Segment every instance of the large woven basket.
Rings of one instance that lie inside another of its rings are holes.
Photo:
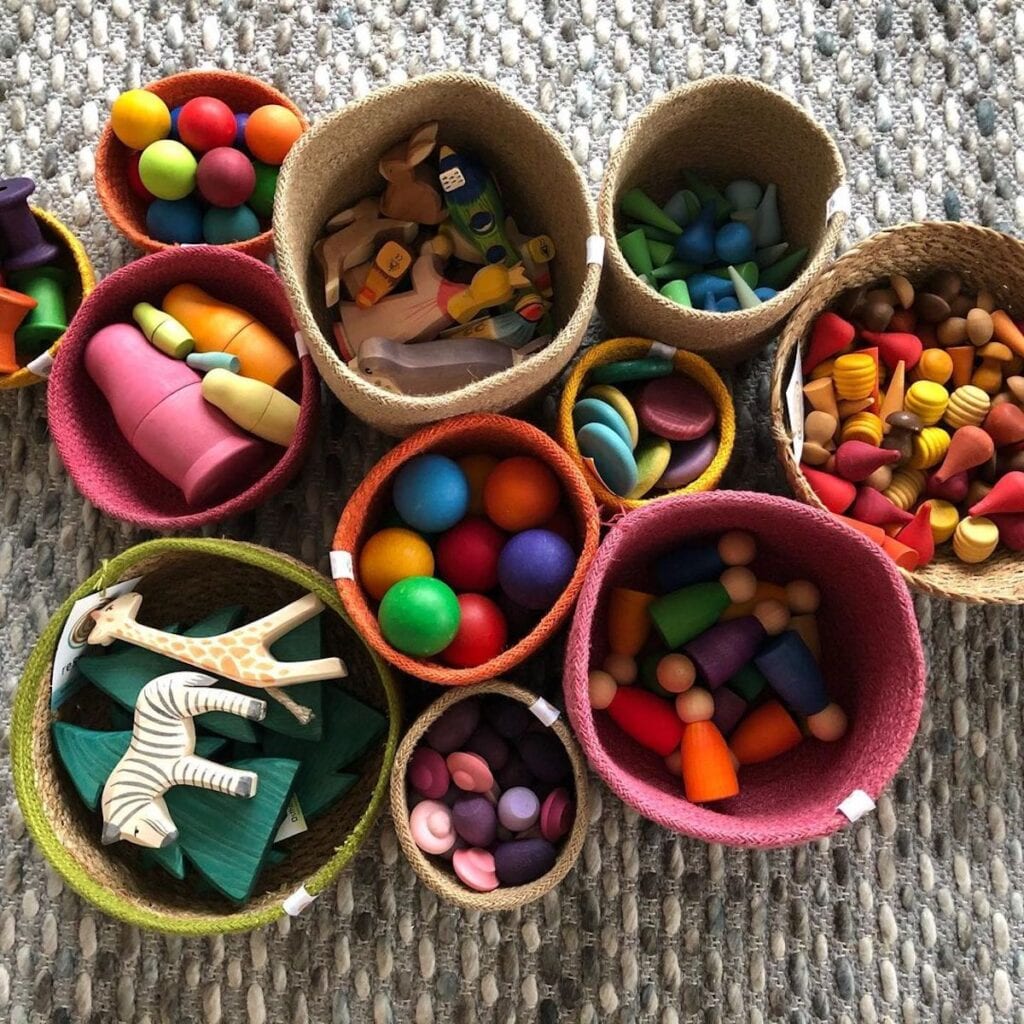
[[[911,598],[893,563],[872,542],[827,514],[783,498],[753,493],[720,491],[663,500],[623,517],[608,533],[592,564],[579,599],[566,650],[564,684],[567,712],[590,764],[618,796],[644,816],[669,829],[710,842],[749,847],[775,847],[806,842],[831,834],[848,822],[836,807],[856,789],[875,799],[888,784],[911,747],[920,717],[925,689],[925,665]],[[604,712],[594,712],[589,704],[588,669],[601,664],[607,652],[608,595],[613,587],[649,588],[647,568],[659,555],[703,536],[714,536],[731,529],[749,530],[757,539],[758,555],[751,567],[759,578],[782,582],[804,578],[815,581],[824,595],[818,617],[823,652],[822,669],[833,698],[847,711],[850,724],[846,735],[834,745],[807,740],[780,758],[740,770],[740,795],[720,804],[700,807],[685,800],[681,779],[671,776],[661,759],[626,736]]]
[[[406,777],[409,759],[431,725],[456,703],[468,698],[477,698],[483,695],[501,695],[530,707],[538,701],[537,695],[505,681],[493,680],[468,689],[450,691],[431,704],[414,722],[402,740],[395,758],[390,787],[391,809],[397,835],[403,851],[422,882],[444,899],[467,909],[486,912],[509,911],[539,899],[560,883],[576,862],[582,850],[589,823],[588,786],[586,764],[568,727],[559,718],[549,726],[565,748],[573,769],[576,809],[576,818],[552,869],[542,877],[526,885],[503,887],[484,893],[471,890],[458,879],[450,868],[442,867],[438,859],[428,858],[415,843],[410,832]]]
[[[793,101],[753,79],[736,76],[714,76],[674,90],[647,107],[630,125],[608,163],[598,202],[599,221],[608,247],[600,304],[601,312],[614,330],[654,338],[705,356],[716,365],[731,365],[754,355],[770,338],[832,256],[846,216],[841,211],[826,219],[827,204],[846,176],[840,153],[826,131]],[[808,246],[807,262],[796,280],[775,298],[753,309],[723,314],[681,307],[641,282],[626,262],[616,241],[624,226],[618,211],[620,197],[631,188],[641,187],[659,204],[681,187],[681,171],[693,170],[720,187],[739,177],[777,183],[784,238],[794,247]]]
[[[560,400],[557,432],[559,441],[583,472],[598,501],[606,508],[624,512],[640,508],[669,495],[636,499],[624,498],[612,492],[587,468],[578,448],[572,417],[573,408],[586,382],[587,376],[595,367],[627,359],[641,358],[652,352],[652,341],[641,338],[617,338],[590,347],[576,363],[568,377]],[[670,494],[681,494],[712,490],[717,486],[731,457],[735,439],[735,413],[732,398],[721,377],[706,360],[690,352],[677,350],[672,357],[677,372],[694,380],[711,396],[718,414],[719,447],[716,455],[705,471],[691,483]]]
[[[547,124],[502,89],[482,79],[464,74],[443,73],[423,76],[408,83],[384,89],[316,123],[294,146],[282,169],[274,217],[278,263],[299,323],[327,386],[358,417],[390,435],[403,436],[422,425],[462,413],[509,410],[524,404],[557,376],[577,351],[592,313],[600,275],[599,266],[587,262],[587,239],[599,231],[585,182],[566,146]],[[311,253],[329,217],[367,195],[381,193],[383,182],[376,167],[381,154],[430,119],[440,121],[442,139],[483,159],[499,182],[506,207],[524,230],[542,231],[552,238],[557,252],[552,264],[556,334],[550,344],[520,365],[443,396],[406,396],[394,394],[356,375],[339,356],[331,329],[337,313],[324,307],[322,278]]]
[[[148,235],[146,225],[146,202],[133,191],[128,183],[127,165],[131,150],[117,139],[108,120],[102,131],[96,152],[95,184],[101,204],[116,229],[138,248],[150,252],[173,248],[175,244],[158,241]],[[180,73],[152,82],[142,87],[162,98],[169,108],[178,107],[194,97],[210,96],[223,100],[236,113],[249,113],[263,105],[278,104],[286,107],[299,117],[304,127],[309,125],[302,113],[288,98],[268,84],[255,78],[231,71],[213,70],[195,70]],[[257,257],[264,257],[273,247],[273,232],[268,229],[253,238],[223,246]]]
[[[84,368],[86,344],[99,329],[116,322],[132,323],[132,305],[143,300],[157,305],[169,289],[182,282],[197,283],[215,297],[251,311],[286,344],[294,344],[295,333],[286,296],[277,275],[263,262],[223,247],[198,245],[156,252],[124,266],[105,278],[83,303],[65,335],[65,341],[54,364],[48,392],[48,414],[51,431],[61,457],[80,492],[105,513],[117,519],[157,530],[192,529],[257,508],[286,486],[300,468],[314,437],[320,404],[320,390],[315,368],[308,354],[300,358],[301,379],[294,397],[302,406],[295,437],[268,471],[246,490],[222,502],[205,507],[188,506],[181,491],[145,462],[120,432],[108,402]]]
[[[878,232],[851,248],[817,280],[782,332],[773,367],[771,395],[773,435],[788,480],[797,498],[818,508],[824,507],[803,476],[793,455],[791,434],[786,409],[786,394],[797,354],[802,352],[815,321],[845,290],[884,280],[892,273],[904,274],[915,286],[936,270],[948,268],[959,273],[971,288],[985,288],[995,295],[997,304],[1019,318],[1024,315],[1024,245],[1016,239],[984,227],[958,222],[925,222],[898,226]],[[948,546],[938,550],[932,563],[914,572],[902,571],[913,588],[934,596],[974,603],[1016,604],[1024,601],[1024,557],[1001,547],[984,563],[973,565],[959,561]]]
[[[50,212],[36,207],[29,207],[40,224],[44,237],[60,247],[61,251],[57,264],[71,274],[71,282],[65,294],[66,309],[69,322],[84,299],[95,287],[95,273],[88,255],[82,243],[62,221]],[[8,375],[0,375],[0,390],[19,388],[38,383],[48,377],[56,354],[64,339],[63,334],[55,340],[46,353],[37,357],[29,364]]]
[[[332,545],[333,551],[350,554],[352,565],[357,568],[361,547],[377,529],[389,502],[392,480],[401,466],[415,456],[431,451],[455,457],[485,452],[500,457],[527,454],[547,464],[561,481],[565,506],[576,524],[578,559],[574,573],[561,596],[529,633],[495,658],[474,668],[456,669],[434,660],[413,658],[394,649],[382,635],[375,612],[356,576],[357,570],[335,580],[342,603],[366,642],[394,666],[417,678],[442,685],[463,686],[504,675],[537,651],[564,621],[572,607],[598,544],[599,524],[596,505],[581,471],[552,439],[538,429],[521,421],[489,413],[457,417],[425,428],[391,450],[365,477],[342,512]]]
[[[401,707],[390,669],[365,646],[347,620],[329,581],[294,559],[252,544],[210,539],[161,539],[138,545],[113,558],[70,595],[47,625],[28,661],[16,693],[10,735],[15,791],[31,835],[49,861],[75,891],[109,914],[138,926],[194,936],[245,930],[274,921],[285,912],[281,902],[303,885],[312,897],[322,893],[353,858],[382,808],[399,735]],[[260,876],[261,890],[240,908],[218,895],[198,892],[193,885],[141,867],[138,849],[125,843],[102,847],[96,815],[88,811],[54,754],[51,727],[54,718],[106,729],[107,700],[89,687],[54,714],[50,709],[51,664],[60,634],[75,601],[119,581],[144,576],[137,589],[144,597],[142,620],[151,625],[194,621],[227,604],[243,603],[254,618],[312,591],[324,602],[325,654],[342,656],[350,673],[339,685],[389,718],[388,738],[356,764],[361,779],[346,796],[290,843],[288,859]]]

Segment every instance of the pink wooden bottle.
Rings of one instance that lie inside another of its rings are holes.
[[[99,330],[88,342],[84,356],[87,372],[105,396],[126,439],[147,463],[181,489],[189,505],[204,506],[247,488],[268,465],[270,450],[266,444],[241,430],[202,397],[201,377],[183,362],[167,356],[150,344],[136,327],[121,322]]]

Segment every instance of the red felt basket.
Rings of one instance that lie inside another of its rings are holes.
[[[797,844],[829,835],[848,822],[836,807],[855,790],[863,790],[874,799],[888,785],[910,748],[919,722],[925,689],[925,664],[911,598],[895,565],[870,541],[825,513],[780,497],[744,492],[717,492],[662,499],[617,521],[601,546],[581,591],[566,650],[564,686],[568,714],[591,765],[617,795],[644,816],[673,831],[714,843],[763,848]],[[758,557],[751,567],[759,578],[782,582],[806,577],[823,591],[818,617],[823,656],[822,670],[831,693],[849,714],[849,730],[839,742],[828,745],[809,738],[781,758],[740,769],[740,795],[717,805],[703,806],[686,801],[680,779],[670,774],[661,758],[637,745],[603,712],[591,710],[588,693],[588,668],[601,663],[608,651],[606,617],[609,591],[617,585],[644,589],[647,569],[659,555],[703,535],[716,536],[729,529],[749,530],[757,539]]]
[[[298,392],[292,395],[302,406],[295,437],[282,455],[254,485],[226,500],[204,507],[188,506],[181,491],[146,463],[123,437],[105,397],[86,372],[83,359],[87,343],[98,330],[113,323],[132,323],[132,307],[143,300],[158,305],[167,291],[179,283],[194,282],[216,298],[249,310],[284,342],[294,346],[295,330],[286,296],[276,273],[261,261],[224,247],[198,245],[155,252],[121,268],[103,280],[81,305],[67,331],[53,367],[48,390],[48,419],[59,453],[79,491],[108,516],[136,525],[157,530],[193,529],[249,511],[279,492],[299,470],[314,436],[319,407],[319,383],[311,357],[303,354]]]

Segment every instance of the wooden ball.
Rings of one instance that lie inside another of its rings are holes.
[[[712,694],[707,690],[700,687],[695,687],[679,695],[675,701],[676,712],[681,721],[688,724],[694,722],[711,720],[714,714],[715,706]]]
[[[618,688],[616,681],[610,674],[602,670],[591,670],[588,677],[589,696],[592,709],[605,709],[612,703]]]
[[[819,589],[811,582],[807,580],[794,580],[785,586],[787,602],[792,613],[798,615],[815,613],[819,607],[821,598]]]
[[[604,669],[619,685],[632,685],[636,680],[638,671],[635,659],[625,654],[612,652],[605,658]]]
[[[822,711],[810,716],[806,720],[808,729],[813,737],[825,742],[835,742],[844,735],[847,729],[848,721],[847,715],[839,705],[833,702],[827,705]]]
[[[692,687],[696,678],[696,670],[690,658],[682,654],[672,653],[661,658],[657,665],[656,676],[659,685],[668,692],[680,694]]]
[[[756,543],[752,535],[744,531],[730,531],[721,536],[718,545],[719,555],[726,564],[732,566],[740,566],[749,564],[756,555]]]

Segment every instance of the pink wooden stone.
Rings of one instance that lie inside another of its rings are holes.
[[[692,441],[705,435],[714,427],[717,418],[714,403],[705,390],[688,376],[673,375],[648,381],[640,391],[634,404],[639,420],[646,429],[659,436],[672,441]]]

